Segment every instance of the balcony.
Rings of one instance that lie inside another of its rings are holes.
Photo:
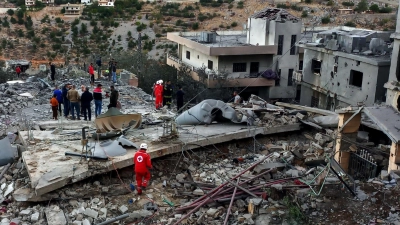
[[[222,79],[217,75],[219,74],[214,74],[214,71],[208,70],[206,68],[206,72],[208,76],[205,82],[209,88],[214,88],[222,86],[225,87],[246,87],[244,86],[252,87],[256,87],[275,86],[275,80],[271,80],[263,78],[254,78],[248,77],[244,78]],[[193,79],[197,81],[201,80],[196,67],[181,61],[181,60],[173,56],[168,54],[167,57],[167,65],[173,66],[179,70],[183,65],[190,69],[190,74]]]

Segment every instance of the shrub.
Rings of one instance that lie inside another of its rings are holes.
[[[356,25],[353,21],[349,21],[345,23],[344,26],[355,27],[356,27]]]
[[[349,7],[354,6],[354,3],[352,2],[342,2],[343,7],[344,6],[348,6]]]
[[[301,17],[304,18],[308,17],[308,12],[307,11],[303,11]]]
[[[199,28],[199,24],[197,22],[192,24],[192,28],[193,30],[197,30]]]
[[[231,25],[232,27],[236,27],[238,25],[237,22],[232,22]]]
[[[330,17],[328,16],[326,16],[321,19],[322,24],[326,24],[330,23]]]

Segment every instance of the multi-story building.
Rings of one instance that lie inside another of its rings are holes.
[[[25,0],[25,3],[26,7],[31,7],[35,5],[36,0]],[[37,0],[45,4],[50,5],[54,5],[54,0]]]
[[[98,5],[101,6],[105,6],[114,7],[115,0],[98,0]]]
[[[192,77],[199,80],[197,72],[200,68],[204,68],[208,75],[207,80],[209,87],[216,87],[214,76],[217,77],[221,74],[227,74],[227,77],[223,85],[230,87],[249,87],[245,90],[266,99],[275,98],[296,98],[296,88],[292,78],[294,70],[297,68],[296,62],[298,61],[298,50],[295,44],[300,38],[302,24],[300,19],[290,14],[285,9],[271,8],[266,8],[248,18],[247,25],[243,25],[246,29],[242,31],[191,32],[168,33],[166,38],[178,44],[178,57],[174,57],[170,55],[167,58],[167,64],[179,68],[183,65],[186,65],[192,69]]]
[[[304,51],[301,70],[295,72],[295,76],[296,83],[301,83],[300,105],[304,105],[333,110],[338,107],[342,107],[350,105],[364,105],[369,106],[375,103],[385,101],[385,90],[383,86],[388,81],[390,66],[390,32],[386,32],[367,30],[363,30],[345,27],[339,27],[331,30],[325,31],[314,34],[312,42],[298,45],[305,50]]]
[[[67,16],[80,16],[83,10],[83,5],[81,4],[68,4],[70,3],[63,5],[62,6],[65,10],[65,11],[64,15]]]

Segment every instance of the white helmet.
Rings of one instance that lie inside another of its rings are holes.
[[[146,151],[148,147],[146,143],[142,143],[140,146],[140,149],[146,149]]]
[[[159,80],[160,84],[164,83],[163,82],[163,80]]]
[[[156,84],[160,84],[160,81],[157,81]]]

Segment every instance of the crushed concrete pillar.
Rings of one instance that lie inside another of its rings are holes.
[[[346,109],[342,110],[335,111],[340,114],[339,115],[338,130],[342,130],[338,135],[336,140],[335,159],[341,166],[344,170],[344,171],[348,172],[348,168],[350,159],[350,149],[351,143],[344,140],[356,141],[357,137],[358,130],[361,123],[361,112],[353,116],[359,109]]]

